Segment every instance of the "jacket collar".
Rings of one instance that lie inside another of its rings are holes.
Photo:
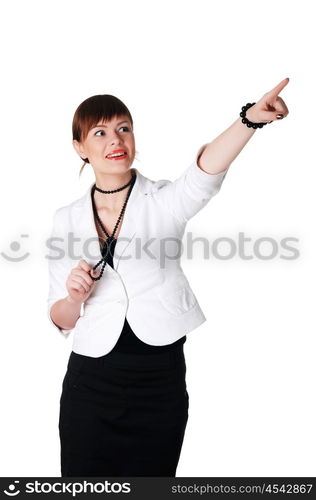
[[[127,204],[125,210],[121,227],[115,249],[113,260],[114,269],[117,270],[120,259],[137,233],[137,227],[141,212],[144,208],[145,196],[151,194],[156,191],[158,187],[155,182],[142,175],[135,167],[133,170],[136,174],[136,179]],[[95,182],[92,182],[84,196],[72,203],[72,216],[74,223],[76,237],[79,237],[82,243],[83,259],[92,265],[97,263],[101,258],[99,239],[95,224],[91,196],[91,190]],[[115,228],[108,228],[112,231]],[[98,269],[101,270],[101,263]]]

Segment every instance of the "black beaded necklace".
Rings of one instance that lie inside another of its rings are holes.
[[[98,223],[100,227],[103,232],[107,237],[103,246],[101,249],[102,258],[93,268],[93,270],[97,269],[99,265],[103,262],[102,267],[100,273],[98,277],[93,276],[89,273],[90,277],[95,281],[100,280],[103,274],[105,266],[107,262],[107,257],[112,248],[113,243],[117,240],[113,238],[121,219],[125,211],[126,206],[134,184],[136,179],[136,174],[132,172],[132,177],[128,183],[121,187],[114,190],[103,190],[99,188],[94,184],[91,191],[91,195],[93,210],[95,216]],[[125,200],[111,236],[104,227],[97,212],[94,198],[94,194],[95,190],[107,194],[115,193],[127,188],[130,185],[127,196]]]

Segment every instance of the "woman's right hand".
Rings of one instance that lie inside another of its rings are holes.
[[[96,281],[92,280],[90,275],[90,271],[93,276],[98,276],[98,273],[96,271],[92,271],[93,268],[89,266],[87,262],[83,259],[79,261],[78,266],[72,269],[66,281],[66,285],[71,301],[81,303],[85,301],[89,297],[91,293],[94,288]]]

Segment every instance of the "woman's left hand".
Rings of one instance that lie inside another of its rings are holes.
[[[273,121],[282,119],[288,115],[289,111],[285,103],[282,98],[278,95],[289,82],[289,78],[286,78],[270,91],[263,95],[263,97],[258,101],[252,107],[247,110],[246,115],[247,119],[254,123],[270,123]]]

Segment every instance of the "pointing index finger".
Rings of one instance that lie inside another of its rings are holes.
[[[283,89],[289,82],[289,78],[285,78],[276,86],[268,93],[272,96],[278,96],[279,94]]]

